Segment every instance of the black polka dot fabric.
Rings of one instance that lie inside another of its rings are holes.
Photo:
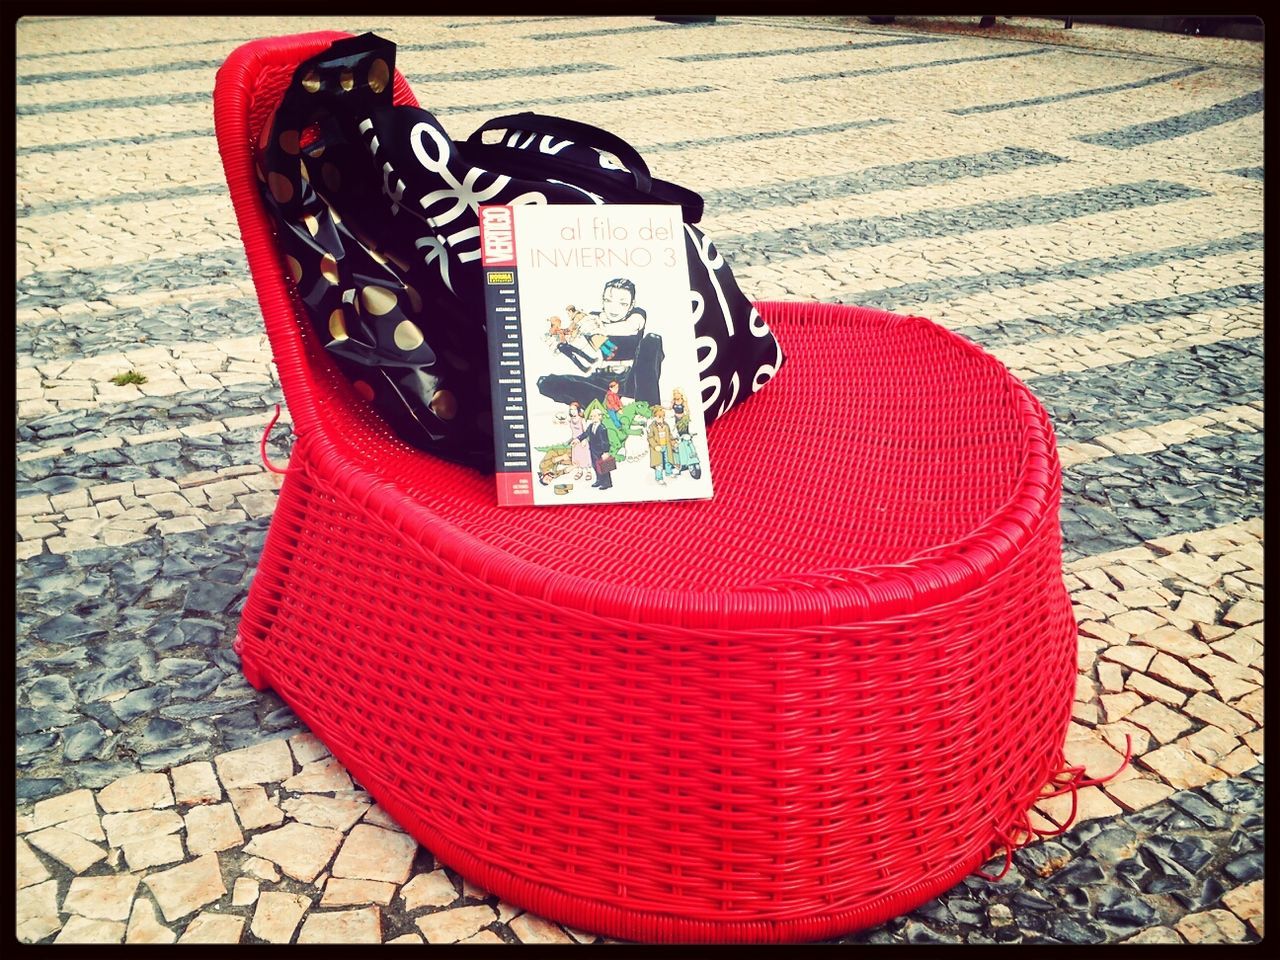
[[[286,270],[318,334],[360,397],[372,403],[402,439],[434,454],[481,469],[491,469],[493,457],[485,330],[446,286],[416,244],[421,237],[396,215],[395,204],[382,190],[381,176],[359,135],[358,121],[378,108],[390,109],[394,46],[363,37],[336,43],[323,55],[301,65],[259,140],[259,161],[267,207],[274,213]]]
[[[478,225],[479,204],[649,202],[680,202],[686,209],[686,241],[704,410],[707,424],[769,382],[783,362],[781,349],[709,240],[692,224],[701,214],[700,197],[656,179],[647,193],[605,151],[516,129],[501,144],[455,143],[427,110],[392,104],[395,45],[370,33],[341,41],[300,66],[260,135],[258,157],[264,202],[275,219],[285,269],[317,332],[358,396],[372,404],[403,440],[441,457],[487,471],[493,471],[492,419]]]

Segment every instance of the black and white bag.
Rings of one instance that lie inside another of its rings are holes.
[[[643,159],[628,143],[604,130],[572,120],[525,113],[488,120],[464,142],[454,141],[426,109],[392,105],[395,45],[370,33],[340,41],[299,66],[279,105],[263,127],[258,154],[265,203],[276,219],[286,269],[322,341],[345,374],[405,441],[445,458],[491,471],[493,456],[478,216],[480,204],[560,204],[677,203],[683,210],[703,409],[707,424],[756,392],[776,374],[784,358],[775,336],[737,285],[725,260],[697,226],[704,205],[698,193],[652,177]],[[486,142],[484,134],[504,130],[500,142]]]

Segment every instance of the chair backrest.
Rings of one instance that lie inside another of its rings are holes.
[[[271,220],[261,199],[255,153],[257,140],[288,85],[298,64],[350,34],[332,30],[252,41],[234,50],[218,70],[213,97],[215,130],[225,174],[282,387],[297,432],[301,437],[318,426],[317,390],[341,381],[331,360],[310,333],[307,318],[288,287]],[[396,70],[392,95],[396,104],[417,104],[403,76]]]

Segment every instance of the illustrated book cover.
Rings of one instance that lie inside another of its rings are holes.
[[[480,208],[482,274],[484,278],[493,401],[498,500],[501,505],[545,505],[700,499],[713,496],[703,417],[683,219],[678,205],[485,205]]]

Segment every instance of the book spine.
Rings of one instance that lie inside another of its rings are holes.
[[[532,457],[530,442],[519,302],[518,269],[516,261],[513,209],[508,205],[485,205],[480,208],[481,265],[485,280],[485,298],[494,424],[495,468],[499,505],[530,505],[534,504]]]

